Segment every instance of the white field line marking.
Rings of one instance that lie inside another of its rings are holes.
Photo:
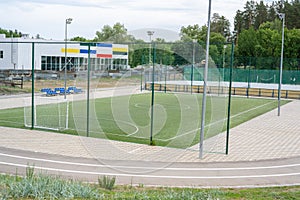
[[[246,113],[262,107],[263,107],[272,103],[275,103],[273,102],[268,102],[268,103],[261,105],[239,113],[231,116],[230,119],[237,117]],[[196,131],[198,131],[202,128],[197,128],[197,129],[189,131],[183,134],[175,136],[171,138],[167,139],[155,139],[161,141],[166,141],[164,142],[168,141],[173,140],[180,137],[190,134]],[[223,122],[227,120],[227,118],[224,118],[222,119],[209,124],[205,125],[205,127],[213,126],[213,125]]]
[[[129,153],[134,153],[142,149],[143,149],[143,147],[139,147],[135,149],[128,152]]]
[[[134,132],[126,135],[126,137],[130,137],[142,139],[144,139],[147,137],[137,136],[132,136],[135,135],[138,131],[138,127],[136,126],[137,127],[137,131]],[[141,106],[142,105],[147,105],[145,104],[136,103],[134,106],[138,108],[146,108]],[[183,106],[186,106],[185,110],[188,110],[192,108],[188,105],[183,104],[185,105]],[[174,109],[176,106],[173,106]],[[117,135],[119,134],[115,134],[113,135]]]
[[[37,169],[48,171],[64,172],[69,173],[85,174],[92,175],[101,175],[116,176],[131,177],[152,178],[156,178],[177,179],[233,179],[254,178],[260,178],[275,177],[296,176],[300,175],[300,173],[294,173],[278,174],[258,175],[254,175],[234,176],[184,176],[175,176],[159,175],[155,175],[135,174],[113,173],[92,172],[88,171],[71,170],[61,169],[52,168],[35,166],[34,168]],[[27,165],[19,164],[3,162],[0,162],[0,164],[18,167],[23,167],[25,168],[29,166]]]
[[[127,121],[119,120],[104,118],[91,118],[89,119],[101,121],[102,120],[112,121],[119,122],[123,123],[135,128],[136,130],[132,133],[131,133],[128,135],[117,134],[111,133],[107,133],[112,135],[119,136],[128,137],[129,135],[133,135],[137,133],[139,131],[139,127],[135,124]],[[80,131],[87,131],[84,129],[73,129],[69,128],[69,130]],[[77,119],[82,119],[80,118],[84,119],[84,117],[80,117],[76,116]],[[105,134],[108,132],[101,132],[101,134]],[[100,133],[98,132],[97,132],[89,131],[95,133]],[[100,126],[101,128],[101,125]]]
[[[107,132],[100,132],[90,131],[90,133],[103,134],[105,135],[106,134],[117,136],[126,137],[128,137],[128,135],[122,134],[118,134]],[[68,130],[79,131],[83,132],[87,130],[85,129],[73,129],[69,128]],[[144,137],[132,136],[132,138],[146,139],[148,138]],[[78,135],[79,136],[85,137],[86,136]]]
[[[160,167],[146,167],[130,166],[110,165],[93,164],[72,162],[60,161],[45,159],[36,158],[13,155],[0,153],[1,156],[16,158],[20,159],[37,161],[53,163],[71,165],[81,166],[94,167],[101,167],[114,168],[123,169],[121,168],[128,169],[139,169],[156,170],[160,169],[178,171],[183,171],[187,170],[192,171],[222,171],[245,170],[249,170],[268,169],[272,169],[285,168],[296,167],[300,166],[300,162],[299,164],[281,165],[273,166],[253,167],[247,167],[227,168],[172,168],[164,167],[166,168]]]
[[[139,108],[150,109],[151,107],[151,105],[141,103],[138,103],[134,104],[134,107]],[[173,108],[177,109],[178,107],[178,106],[170,104],[164,104],[166,105],[162,104],[155,104],[158,105],[162,105],[164,107],[170,107],[170,109],[175,109]],[[184,110],[190,110],[191,108],[191,106],[184,104],[183,105],[184,107],[185,105]]]
[[[200,129],[199,127],[198,129],[192,130],[180,135],[172,137],[173,138],[165,139],[156,139],[156,140],[165,142],[181,137],[193,133],[191,132],[199,131]],[[138,136],[134,136],[138,131],[137,129],[135,132],[125,135],[120,134],[108,133],[109,134],[117,136],[128,137],[136,138],[141,139],[147,139],[147,137]],[[272,103],[274,102],[270,102],[265,104],[264,104],[257,107],[252,108],[248,110],[242,112],[232,116],[229,118],[233,118],[243,114],[251,111],[262,107]],[[227,120],[227,118],[223,118],[223,119],[217,121],[206,125],[204,126],[206,127],[222,122],[226,120]],[[72,130],[78,130],[76,129],[69,129]],[[79,131],[85,131],[83,129]],[[138,129],[139,129],[137,125],[136,127]],[[128,125],[132,125],[134,124],[130,124]],[[125,123],[125,122],[126,121],[122,122]],[[104,132],[103,134],[105,134]]]

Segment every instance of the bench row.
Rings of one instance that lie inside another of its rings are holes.
[[[82,93],[82,89],[78,88],[74,87],[76,86],[70,86],[72,87],[68,87],[68,88],[65,92],[65,88],[53,88],[55,89],[47,88],[43,88],[42,87],[41,92],[45,93],[45,95],[50,96],[66,94],[73,94]]]

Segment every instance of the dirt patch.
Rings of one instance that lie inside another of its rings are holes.
[[[132,77],[128,78],[110,78],[94,79],[90,81],[90,89],[105,88],[122,87],[127,86],[140,85],[140,81],[139,77]],[[30,93],[32,90],[32,82],[30,81],[24,81],[23,89],[17,86],[16,87],[4,86],[0,86],[0,95],[6,95],[22,93]],[[64,80],[36,80],[34,84],[34,88],[35,92],[39,92],[43,88],[49,88],[53,89],[59,87],[64,87]],[[77,79],[73,80],[68,80],[66,83],[67,87],[72,86],[76,86],[77,88],[81,88],[83,89],[87,88],[87,80]]]
[[[103,88],[121,86],[133,85],[140,84],[136,79],[110,79],[106,78],[104,79],[94,79],[90,81],[90,87],[93,88]],[[62,80],[37,80],[39,81],[35,81],[35,91],[40,91],[40,89],[45,88],[65,87],[64,86],[64,81]],[[87,84],[87,80],[83,80],[78,79],[74,80],[69,80],[65,83],[67,87],[71,86],[75,86],[79,88],[86,88],[88,83]],[[29,83],[25,83],[25,88],[31,89],[31,82],[27,82]]]
[[[1,85],[0,88],[0,95],[6,95],[21,94],[28,93],[31,92],[27,89],[22,89],[19,87],[15,87],[5,86]]]

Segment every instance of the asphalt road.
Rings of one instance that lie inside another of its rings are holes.
[[[27,151],[11,149],[0,147],[0,172],[3,173],[25,175],[27,165],[34,166],[36,173],[44,173],[56,175],[67,178],[72,178],[83,181],[92,182],[97,182],[98,177],[105,175],[112,176],[116,176],[117,184],[130,184],[137,185],[142,184],[146,186],[165,186],[188,187],[254,187],[269,186],[300,185],[300,157],[293,158],[252,162],[233,162],[211,163],[174,163],[135,161],[125,161],[103,160],[79,158],[39,153]]]

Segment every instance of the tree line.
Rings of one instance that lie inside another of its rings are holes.
[[[231,48],[227,43],[234,42],[235,46],[235,61],[234,66],[239,67],[261,69],[278,69],[280,63],[282,28],[282,21],[279,16],[280,12],[285,14],[285,18],[284,57],[284,69],[291,70],[300,70],[300,0],[286,1],[281,5],[281,1],[275,1],[269,4],[265,4],[264,1],[257,2],[252,0],[246,2],[243,10],[237,10],[234,20],[234,27],[232,33],[230,30],[230,23],[225,17],[218,14],[213,14],[211,21],[210,55],[218,67],[223,66],[222,62],[225,52],[225,67],[229,66]],[[195,39],[205,47],[206,33],[207,29],[207,25],[200,26],[197,24],[181,28],[181,40],[184,41]]]
[[[285,13],[285,26],[284,65],[284,69],[295,70],[300,70],[300,0],[286,1],[282,5],[280,0],[268,4],[263,1],[257,2],[252,0],[246,2],[243,10],[237,10],[234,20],[233,31],[230,30],[231,24],[227,18],[217,13],[213,14],[211,20],[210,55],[217,67],[229,67],[231,50],[230,42],[235,44],[235,61],[234,65],[237,67],[247,67],[259,69],[278,69],[280,61],[281,47],[282,21],[277,14],[281,13]],[[196,63],[200,63],[203,58],[206,43],[207,29],[207,25],[193,24],[195,25],[182,26],[180,33],[180,40],[176,41],[171,44],[167,44],[164,39],[158,38],[154,41],[159,48],[156,54],[156,62],[164,64],[177,65],[191,64],[192,57],[193,41],[196,41],[202,48],[196,48]],[[130,63],[133,67],[150,61],[148,55],[150,49],[145,47],[145,41],[136,39],[132,36],[127,34],[127,30],[120,22],[112,26],[106,25],[101,30],[96,32],[96,37],[91,41],[95,42],[102,41],[109,41],[119,43],[128,43],[135,44],[130,48],[131,54]],[[75,40],[81,38],[73,38]]]
[[[231,25],[227,18],[217,13],[213,14],[211,20],[210,55],[217,67],[229,67],[231,51],[231,43],[235,44],[235,61],[234,65],[237,67],[247,67],[259,69],[278,69],[280,60],[282,27],[282,21],[278,16],[279,13],[285,13],[285,26],[284,65],[284,69],[296,70],[300,70],[300,0],[284,1],[283,5],[280,0],[267,3],[263,1],[258,2],[252,0],[246,2],[243,9],[237,11],[234,18],[233,31],[230,29]],[[163,38],[156,38],[154,42],[156,47],[156,62],[167,65],[182,65],[191,64],[193,60],[193,49],[195,52],[195,62],[200,63],[204,59],[207,31],[207,25],[193,24],[195,25],[182,26],[179,34],[181,38],[177,41],[168,44]],[[149,53],[153,53],[149,48],[149,43],[130,35],[124,25],[118,22],[112,26],[108,25],[103,26],[101,30],[97,31],[94,39],[88,39],[79,36],[71,39],[72,41],[89,42],[101,42],[124,43],[129,44],[129,64],[133,67],[143,64],[150,63]],[[4,33],[8,37],[16,37],[22,34],[16,30],[14,31],[7,31],[0,28],[0,33]]]
[[[21,37],[22,35],[22,33],[17,30],[12,31],[14,30],[8,30],[0,28],[0,34],[4,34],[7,38],[10,37]]]
[[[236,65],[249,66],[253,66],[258,69],[277,69],[279,68],[281,49],[282,25],[282,20],[279,15],[281,14],[285,14],[285,26],[284,33],[285,31],[284,44],[284,69],[295,70],[300,70],[300,64],[300,0],[294,0],[290,2],[285,0],[283,4],[279,1],[275,1],[269,4],[265,4],[263,1],[257,2],[251,1],[247,1],[244,7],[244,10],[238,10],[235,15],[233,37],[235,38],[236,48],[235,54],[236,56]]]

